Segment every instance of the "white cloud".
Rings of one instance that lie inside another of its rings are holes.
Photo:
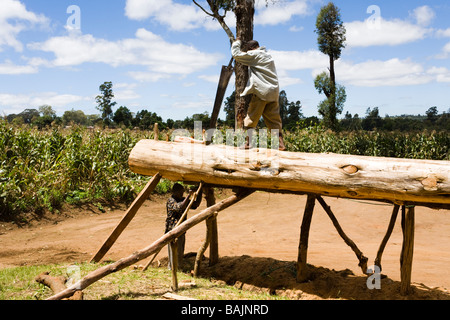
[[[295,26],[291,26],[289,29],[289,31],[294,32],[300,32],[304,30],[304,27],[302,26],[299,27],[294,25]]]
[[[425,5],[415,9],[412,14],[412,15],[420,26],[428,26],[436,16],[434,11],[429,7],[429,6]]]
[[[219,81],[220,76],[217,74],[213,75],[200,75],[197,77],[203,80],[208,82],[217,84]]]
[[[125,10],[125,14],[129,19],[138,20],[144,20],[148,18],[152,18],[164,25],[168,25],[170,29],[178,31],[185,31],[194,29],[200,27],[203,23],[206,17],[204,13],[190,1],[186,4],[177,3],[171,0],[127,0]]]
[[[310,69],[325,67],[327,66],[329,61],[328,57],[317,50],[299,51],[283,51],[269,50],[269,52],[273,57],[276,63],[276,67],[278,71],[286,70],[286,71]]]
[[[450,82],[450,70],[444,67],[433,67],[428,70],[427,69],[427,73],[435,77],[437,82]]]
[[[353,21],[355,22],[344,23],[347,31],[347,46],[352,47],[363,47],[389,45],[392,46],[399,45],[423,39],[433,30],[419,25],[416,25],[409,22],[397,19],[391,20],[386,20],[381,17],[376,20],[367,19],[366,21]]]
[[[133,100],[137,99],[141,97],[138,93],[135,92],[136,87],[137,89],[137,84],[135,83],[118,83],[114,85],[115,91],[114,95],[115,95],[116,100]]]
[[[436,31],[436,35],[439,37],[450,37],[450,28],[444,30],[440,29]]]
[[[279,24],[284,23],[292,19],[293,16],[304,16],[310,14],[310,10],[307,1],[303,0],[283,1],[279,1],[267,4],[265,0],[261,0],[256,2],[255,7],[256,14],[254,19],[256,25],[275,25]]]
[[[90,101],[94,99],[91,97],[84,97],[76,95],[70,94],[60,94],[53,92],[42,92],[44,93],[22,94],[18,94],[0,93],[0,105],[6,108],[2,111],[6,113],[6,114],[19,113],[28,108],[34,108],[36,109],[40,106],[45,105],[51,105],[56,110],[61,109],[61,111],[69,104],[84,101]]]
[[[199,28],[204,28],[207,30],[217,30],[221,28],[218,22],[208,16],[190,0],[180,3],[173,0],[127,0],[125,10],[125,14],[129,19],[138,20],[144,20],[150,18],[164,25],[168,26],[171,30],[180,31],[187,31]],[[286,0],[266,3],[266,0],[257,0],[255,4],[255,16],[254,21],[255,25],[275,25],[289,21],[295,16],[303,16],[311,13],[307,0]],[[236,20],[233,12],[228,12],[226,18],[227,25],[231,28],[235,27]],[[204,1],[197,1],[209,12],[209,5]]]
[[[27,10],[24,4],[17,0],[1,0],[0,7],[1,5],[0,16],[0,52],[4,46],[15,48],[14,49],[20,53],[23,49],[23,45],[17,38],[18,34],[22,31],[37,24],[41,24],[44,25],[48,23],[48,19],[45,16],[36,14]]]
[[[34,66],[30,65],[16,65],[10,61],[7,60],[4,64],[0,64],[0,74],[5,75],[12,75],[29,74],[33,74],[38,72],[38,68]]]
[[[346,84],[361,87],[405,86],[425,84],[433,82],[450,82],[450,70],[444,67],[432,67],[427,69],[421,64],[408,59],[403,60],[396,58],[384,61],[378,60],[372,60],[360,63],[354,64],[348,61],[340,60],[336,61],[336,67],[337,81],[342,84]],[[313,69],[313,77],[317,76],[321,72],[325,71],[325,68]]]
[[[299,51],[282,51],[270,50],[269,52],[273,57],[275,61],[280,84],[282,88],[289,86],[303,83],[302,79],[293,77],[289,75],[289,72],[294,71],[323,68],[327,66],[328,61],[328,57],[317,50]]]
[[[54,53],[55,59],[49,62],[50,65],[58,67],[76,66],[85,63],[104,63],[114,67],[125,66],[146,66],[146,71],[129,72],[130,76],[141,81],[153,81],[175,74],[186,75],[210,66],[215,65],[220,58],[219,54],[212,54],[204,53],[191,46],[166,42],[162,37],[144,29],[139,29],[136,33],[136,38],[126,39],[114,42],[103,39],[99,39],[89,34],[70,34],[66,36],[54,37],[44,42],[29,44],[30,49]]]

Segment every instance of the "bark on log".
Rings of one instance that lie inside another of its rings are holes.
[[[44,285],[50,288],[53,292],[55,294],[59,293],[67,289],[67,288],[65,284],[67,280],[64,276],[54,277],[49,275],[49,272],[44,272],[35,277],[35,281]],[[83,295],[82,291],[76,291],[66,300],[83,300]]]
[[[203,182],[214,186],[244,187],[275,192],[310,193],[335,197],[384,201],[402,205],[413,204],[435,208],[450,209],[450,161],[417,160],[330,154],[318,154],[285,152],[276,150],[259,148],[244,150],[224,145],[211,145],[189,144],[140,140],[129,155],[129,164],[132,171],[139,174],[153,175],[158,172],[166,178],[176,181]]]
[[[59,300],[71,296],[76,290],[83,290],[91,284],[112,273],[119,271],[140,261],[159,251],[166,245],[183,234],[188,230],[209,217],[225,209],[250,195],[254,191],[250,190],[241,190],[240,192],[200,212],[169,232],[147,247],[125,258],[121,259],[114,263],[100,268],[90,273],[72,286],[61,292],[49,298],[48,300]]]

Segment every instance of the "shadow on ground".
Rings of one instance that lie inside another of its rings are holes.
[[[368,277],[363,275],[356,275],[349,269],[337,271],[333,269],[308,265],[310,273],[310,280],[304,283],[296,283],[296,263],[292,261],[282,261],[271,258],[245,256],[221,257],[216,265],[210,267],[208,259],[202,259],[199,277],[224,281],[229,285],[233,285],[243,290],[258,291],[263,291],[273,294],[277,294],[292,299],[338,299],[361,300],[450,300],[450,294],[439,288],[430,288],[422,284],[413,284],[410,295],[406,296],[400,295],[400,283],[385,276],[381,277],[381,288],[370,290],[367,285]],[[185,255],[182,267],[182,271],[189,273],[193,269],[195,258],[194,252]],[[167,265],[167,259],[163,259],[160,263]]]

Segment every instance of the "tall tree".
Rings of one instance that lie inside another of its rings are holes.
[[[233,33],[227,25],[225,19],[227,12],[234,11],[236,18],[236,36],[244,42],[253,40],[253,26],[255,7],[255,0],[206,0],[209,6],[210,12],[198,4],[196,0],[192,1],[208,15],[212,17],[218,21],[226,33],[231,43],[236,39]],[[235,125],[236,129],[242,129],[244,126],[244,120],[250,100],[250,96],[242,97],[237,93],[235,103]],[[248,67],[247,67],[236,62],[235,71],[235,86],[238,93],[242,93],[244,90],[248,81]]]
[[[120,106],[116,111],[114,114],[113,119],[113,121],[117,124],[121,124],[127,127],[131,126],[133,117],[131,111],[125,106]]]
[[[336,92],[337,91],[335,69],[335,61],[340,58],[343,48],[345,48],[346,34],[346,30],[343,24],[339,8],[335,6],[331,1],[326,6],[322,7],[316,21],[316,29],[315,31],[318,35],[318,45],[321,52],[329,56],[330,65],[329,68],[329,88],[327,97],[328,101],[327,105],[328,113],[326,119],[331,129],[336,130],[338,124],[337,119],[337,115],[339,112],[337,105],[338,98]]]
[[[112,82],[104,82],[99,88],[101,92],[101,94],[96,97],[97,106],[96,108],[103,113],[101,115],[105,124],[109,125],[111,123],[111,119],[113,115],[113,111],[112,108],[117,104],[111,100],[114,98],[114,94],[112,89],[113,85]]]
[[[342,113],[347,96],[346,95],[345,87],[338,84],[333,85],[329,75],[325,71],[317,76],[314,83],[316,89],[320,94],[324,93],[327,98],[318,105],[318,113],[322,116],[323,120],[325,126],[334,130],[337,130],[338,126],[337,115]]]

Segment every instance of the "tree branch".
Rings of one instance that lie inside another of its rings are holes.
[[[210,13],[207,11],[200,5],[194,0],[193,1],[193,3],[199,7],[204,13],[212,17],[215,17],[214,14]]]
[[[218,10],[220,10],[215,6],[214,6],[213,2],[209,0],[207,0],[208,3],[212,12],[213,13],[211,13],[204,9],[201,5],[196,2],[196,0],[192,0],[194,3],[196,5],[206,14],[216,19],[226,33],[229,39],[231,44],[235,41],[235,37],[233,33],[226,23],[224,19],[226,15],[226,10],[224,15],[220,15]]]

